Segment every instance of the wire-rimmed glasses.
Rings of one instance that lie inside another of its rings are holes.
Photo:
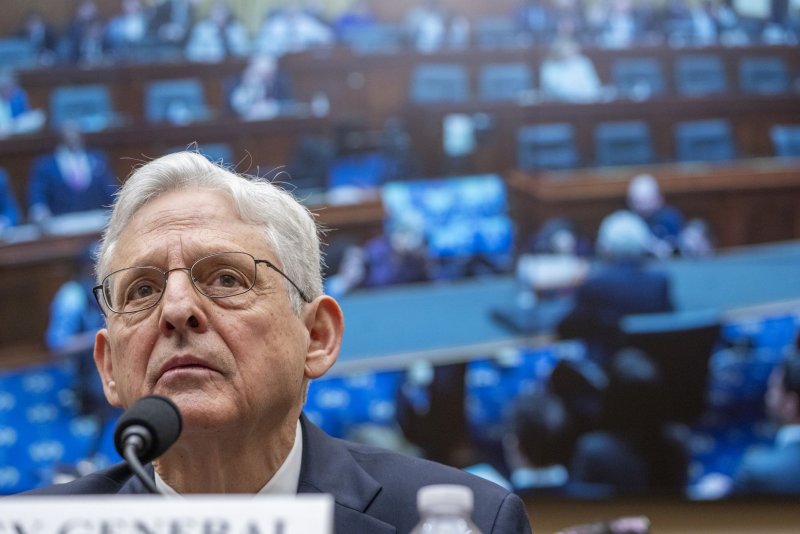
[[[132,313],[146,310],[156,306],[162,298],[170,273],[177,271],[186,271],[194,288],[200,293],[211,299],[219,299],[232,297],[246,293],[252,289],[256,282],[257,268],[258,264],[264,264],[279,274],[293,286],[305,302],[311,302],[310,298],[285,274],[270,261],[257,259],[245,252],[220,252],[200,258],[189,267],[174,268],[166,271],[153,266],[134,266],[115,271],[105,277],[99,285],[92,289],[101,310],[107,309],[118,314]]]

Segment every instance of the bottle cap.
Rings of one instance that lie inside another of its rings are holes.
[[[450,484],[442,484],[440,485],[431,485],[420,488],[417,494],[417,505],[420,512],[424,512],[439,509],[455,510],[471,512],[473,507],[473,493],[470,487],[460,485]]]

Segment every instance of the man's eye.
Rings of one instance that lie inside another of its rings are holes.
[[[129,300],[134,300],[145,299],[152,296],[156,293],[156,288],[152,284],[143,282],[133,285],[128,293],[129,296]]]
[[[229,273],[222,273],[217,278],[217,282],[220,286],[228,288],[234,288],[239,287],[243,284],[241,278]]]

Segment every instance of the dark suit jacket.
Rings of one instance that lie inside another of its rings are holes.
[[[431,484],[450,483],[470,486],[475,494],[473,519],[484,534],[524,534],[530,532],[530,526],[521,498],[495,484],[453,468],[379,449],[332,438],[302,416],[303,440],[303,456],[298,493],[330,493],[335,501],[335,532],[344,534],[357,533],[379,534],[408,533],[418,521],[416,510],[416,493],[420,487]],[[118,464],[108,469],[92,474],[69,483],[34,490],[28,494],[118,494],[146,493],[144,487],[125,464]]]
[[[87,150],[91,171],[91,182],[85,190],[75,191],[67,183],[58,165],[57,160],[54,154],[47,155],[40,158],[34,163],[29,182],[29,190],[28,207],[42,203],[48,207],[53,215],[104,208],[111,205],[118,183],[116,179],[111,173],[105,157],[101,152]]]
[[[620,346],[621,340],[619,322],[622,317],[634,314],[667,312],[673,309],[669,288],[669,280],[664,273],[648,270],[642,264],[632,261],[621,261],[603,265],[586,279],[585,283],[577,289],[574,307],[562,320],[558,326],[558,333],[565,338],[576,337],[586,339],[591,354],[601,359],[609,357]]]
[[[796,441],[784,446],[754,450],[745,456],[734,480],[734,490],[735,494],[756,495],[767,495],[800,496],[800,442]]]

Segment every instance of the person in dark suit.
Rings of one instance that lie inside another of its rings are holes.
[[[570,463],[570,472],[574,483],[586,488],[592,488],[594,493],[608,496],[654,494],[678,496],[683,495],[688,479],[689,453],[679,428],[665,419],[663,407],[664,384],[658,367],[647,354],[635,348],[623,348],[614,355],[609,365],[607,386],[602,397],[602,411],[597,428],[584,434],[577,440],[573,457]]]
[[[323,376],[337,360],[344,328],[343,314],[336,300],[323,293],[318,229],[310,212],[287,192],[265,179],[241,177],[193,152],[181,152],[164,156],[137,168],[122,187],[103,238],[96,269],[98,301],[106,317],[106,325],[95,337],[94,356],[109,404],[125,409],[144,396],[156,394],[170,398],[182,411],[183,431],[176,443],[148,467],[154,484],[165,493],[237,493],[264,494],[329,493],[335,499],[334,518],[336,532],[409,532],[418,520],[415,507],[417,489],[439,482],[469,485],[475,496],[474,520],[483,533],[525,533],[531,530],[521,499],[492,483],[447,466],[329,437],[302,415],[309,381]],[[123,465],[61,485],[37,490],[37,494],[138,493],[145,489]]]
[[[669,279],[664,273],[648,269],[644,262],[652,237],[648,227],[640,217],[628,211],[618,211],[603,219],[598,234],[596,248],[602,259],[576,291],[574,306],[556,327],[561,338],[581,338],[586,342],[589,355],[601,364],[621,347],[622,337],[618,323],[623,316],[634,314],[666,312],[673,310]]]
[[[800,496],[800,356],[794,354],[777,365],[771,373],[765,398],[766,411],[779,427],[772,448],[759,448],[749,451],[742,460],[733,482],[734,494]]]
[[[20,216],[18,204],[9,180],[7,172],[2,168],[0,168],[0,236],[8,228],[15,226],[19,224]]]
[[[52,153],[40,157],[33,164],[29,181],[29,204],[28,215],[32,222],[39,223],[51,216],[74,212],[100,209],[108,207],[111,203],[118,184],[116,177],[112,174],[105,156],[101,151],[86,149],[81,131],[75,122],[66,122],[60,131],[61,141]]]

